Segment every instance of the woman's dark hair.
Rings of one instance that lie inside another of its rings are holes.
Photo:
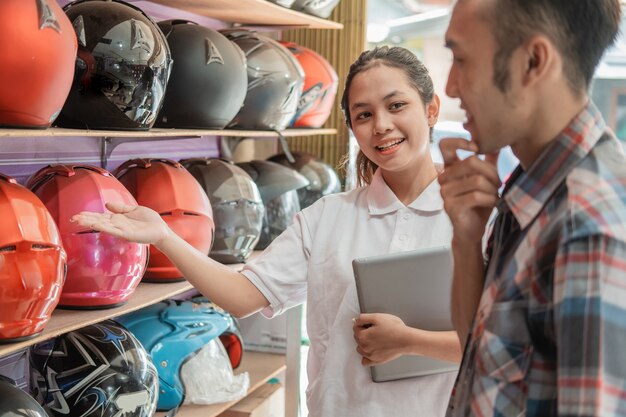
[[[432,80],[425,65],[410,51],[401,47],[380,46],[368,51],[364,51],[350,67],[346,80],[341,101],[341,106],[347,126],[352,129],[351,117],[349,106],[349,92],[352,81],[357,74],[376,66],[385,66],[400,69],[405,72],[408,80],[419,94],[422,101],[425,105],[433,101],[435,94]],[[370,183],[374,173],[378,167],[364,155],[360,150],[357,157],[357,178],[359,186]],[[340,166],[346,167],[348,161],[346,155],[341,161]]]

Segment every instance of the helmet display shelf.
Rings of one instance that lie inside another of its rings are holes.
[[[114,149],[123,143],[208,137],[219,138],[222,146],[229,147],[228,143],[247,138],[284,138],[320,135],[337,135],[337,129],[284,129],[279,132],[244,129],[209,129],[153,128],[146,130],[98,130],[52,127],[45,129],[0,127],[0,144],[4,138],[41,138],[41,148],[45,147],[47,142],[61,141],[67,138],[92,141],[98,140],[100,148],[100,166],[106,169],[109,158]],[[269,26],[276,30],[297,28],[326,29],[343,29],[343,24],[294,10],[266,0],[150,0],[151,7],[167,6],[160,10],[161,14],[177,9],[187,16],[195,15],[228,23],[254,27]],[[0,344],[0,358],[6,359],[30,347],[57,337],[154,304],[166,299],[186,297],[195,293],[191,284],[186,281],[163,284],[140,283],[126,303],[120,306],[104,310],[55,310],[43,331],[26,340]],[[286,401],[286,417],[297,416],[297,381],[299,377],[299,364],[301,328],[301,308],[294,308],[287,313],[288,333],[287,354],[283,355],[246,351],[236,373],[248,372],[250,377],[249,393],[263,385],[270,379],[280,374],[285,374]],[[229,408],[234,401],[206,406],[184,406],[178,412],[179,417],[216,416]],[[242,264],[232,264],[228,267],[238,270],[242,269]],[[253,252],[247,260],[252,261],[260,252]],[[68,4],[69,0],[57,0],[61,6]],[[157,413],[156,417],[163,417],[163,413]]]

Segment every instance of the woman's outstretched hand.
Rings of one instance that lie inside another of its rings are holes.
[[[73,216],[71,221],[94,230],[107,233],[130,241],[141,243],[147,243],[157,245],[166,239],[170,232],[169,228],[158,213],[149,208],[141,206],[132,206],[117,202],[110,202],[105,205],[111,213],[82,212]]]

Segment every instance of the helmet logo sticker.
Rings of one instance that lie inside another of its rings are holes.
[[[320,97],[323,85],[321,82],[316,84],[310,88],[306,91],[302,93],[298,105],[298,114],[302,114],[308,111],[312,106],[315,102]]]
[[[207,56],[206,63],[207,66],[214,62],[224,65],[224,61],[219,51],[211,40],[205,37],[206,52]]]
[[[72,23],[73,26],[76,33],[78,42],[80,46],[85,47],[87,46],[86,39],[83,15],[79,15]]]
[[[151,42],[146,35],[143,30],[140,23],[135,19],[131,19],[131,50],[141,48],[149,54],[153,53],[152,52]]]
[[[126,413],[132,413],[137,411],[141,407],[149,404],[150,398],[150,393],[146,390],[122,394],[118,395],[115,400],[115,404],[120,411],[119,411],[118,415],[122,415]]]
[[[45,0],[37,0],[37,5],[39,20],[39,31],[47,27],[55,30],[60,33],[61,29],[58,21],[55,14]]]

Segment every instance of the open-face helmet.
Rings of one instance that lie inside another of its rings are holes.
[[[0,251],[0,340],[4,342],[28,339],[43,330],[59,300],[65,278],[66,258],[58,228],[48,210],[35,194],[19,184],[12,178],[0,174]]]
[[[157,372],[147,352],[141,344],[126,328],[111,320],[106,320],[62,335],[30,347],[31,373],[31,391],[52,417],[152,417],[155,412],[158,394],[158,377]]]
[[[245,171],[231,162],[214,158],[194,158],[180,161],[195,178],[208,195],[213,209],[215,224],[214,243],[209,256],[222,263],[237,263],[244,262],[255,247],[260,237],[263,223],[264,207],[257,185]]]
[[[310,154],[302,152],[292,152],[295,161],[292,164],[284,153],[278,154],[268,158],[268,161],[275,162],[295,170],[307,178],[309,185],[305,187],[298,189],[298,193],[301,209],[308,207],[320,198],[326,195],[341,192],[341,186],[340,180],[334,169],[328,164],[322,160]]]
[[[77,42],[71,23],[55,0],[2,0],[0,4],[0,26],[3,30],[0,40],[0,126],[46,128],[56,119],[68,95],[71,86],[77,49]]]
[[[156,24],[139,8],[119,0],[79,0],[65,6],[64,10],[73,24],[78,42],[74,79],[70,93],[57,121],[58,126],[73,128],[127,130],[147,130],[154,124],[164,96],[171,65],[170,53],[164,36]]]
[[[192,360],[196,352],[215,339],[217,342],[219,336],[229,328],[232,317],[208,303],[198,303],[190,301],[166,300],[122,316],[116,319],[132,332],[146,349],[150,355],[158,371],[159,387],[158,410],[169,410],[179,406],[183,401],[185,394],[185,389],[181,377],[181,371],[183,364]],[[210,372],[210,368],[205,371]]]
[[[156,127],[222,129],[230,122],[241,108],[245,99],[247,88],[246,60],[240,48],[217,31],[185,20],[170,20],[157,23],[166,37],[173,59],[172,70],[164,100],[156,122]]]
[[[265,208],[265,213],[261,237],[255,248],[264,249],[291,224],[296,213],[300,211],[300,205],[297,190],[305,187],[310,183],[305,177],[294,170],[274,162],[254,160],[249,162],[238,163],[237,165],[246,171],[255,182],[259,189]]]
[[[299,101],[297,111],[292,124],[296,127],[319,128],[324,124],[330,115],[334,104],[338,86],[338,77],[336,72],[327,60],[319,54],[311,49],[305,47],[292,42],[281,42],[296,58],[304,70],[305,77],[303,91]]]
[[[253,31],[238,28],[236,29],[225,29],[221,31],[227,37],[242,49],[247,59],[247,92],[243,107],[228,126],[241,129],[281,130],[287,127],[295,115],[304,82],[304,73],[296,58],[283,46],[278,42],[266,36]]]
[[[104,169],[87,165],[59,165],[43,167],[28,180],[27,185],[42,201],[50,212],[59,229],[64,247],[67,253],[68,270],[59,305],[68,308],[105,308],[117,306],[127,301],[141,280],[146,267],[148,250],[147,245],[127,241],[105,233],[100,233],[70,221],[72,216],[82,211],[107,212],[105,202],[118,202],[129,205],[137,205],[136,201],[130,193],[114,176]]]
[[[135,159],[127,161],[117,168],[114,173],[118,179],[135,198],[138,204],[155,210],[175,233],[201,252],[208,255],[212,245],[214,228],[213,215],[210,201],[205,192],[195,179],[182,165],[175,161],[167,159]],[[168,282],[184,280],[182,274],[166,256],[151,244],[149,261],[144,280],[156,282]]]

